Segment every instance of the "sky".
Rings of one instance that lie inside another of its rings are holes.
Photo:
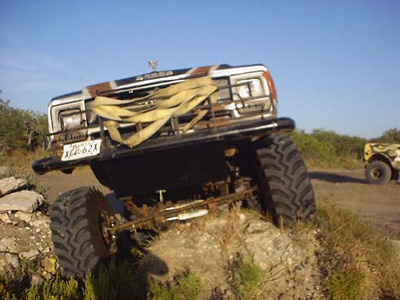
[[[348,0],[216,1],[133,1],[84,1],[0,0],[0,98],[11,101],[11,106],[45,113],[50,99],[59,95],[79,90],[86,85],[128,77],[149,72],[148,60],[159,60],[159,71],[216,64],[240,65],[262,63],[270,69],[278,92],[280,117],[292,117],[299,128],[308,132],[314,129],[334,130],[339,133],[370,138],[379,136],[387,129],[400,127],[400,0]]]

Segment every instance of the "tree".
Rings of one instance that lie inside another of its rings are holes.
[[[384,131],[382,135],[377,140],[378,142],[393,143],[400,143],[400,128],[391,128],[391,129]]]
[[[0,98],[0,153],[7,153],[17,149],[30,150],[34,150],[42,145],[44,140],[44,136],[47,130],[47,120],[44,114],[34,112],[30,110],[24,110],[10,107],[10,100],[5,101]]]

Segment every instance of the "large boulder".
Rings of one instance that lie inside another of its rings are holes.
[[[32,213],[35,210],[44,202],[44,197],[41,195],[33,191],[23,190],[25,191],[21,191],[6,195],[0,198],[0,212],[13,211],[20,211]]]

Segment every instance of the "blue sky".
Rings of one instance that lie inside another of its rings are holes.
[[[317,127],[346,134],[368,137],[378,136],[386,129],[400,126],[400,0],[362,1],[321,0],[307,1],[128,1],[26,1],[0,0],[0,86],[2,99],[11,99],[11,106],[45,112],[49,99],[58,95],[81,89],[85,85],[132,76],[151,71],[146,62],[152,59],[159,60],[159,69],[171,69],[225,63],[233,65],[263,63],[271,70],[278,92],[281,116],[289,116],[296,120],[298,128],[309,131]]]

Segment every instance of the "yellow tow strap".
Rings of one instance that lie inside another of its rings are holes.
[[[128,100],[121,100],[100,96],[96,97],[93,106],[93,111],[98,115],[108,120],[104,124],[113,140],[119,143],[124,144],[132,148],[138,145],[149,138],[159,130],[172,117],[177,117],[185,114],[204,102],[208,97],[212,103],[216,103],[218,96],[218,87],[214,81],[209,77],[199,77],[201,78],[192,79],[167,87],[147,96]],[[120,134],[118,128],[119,123],[151,123],[143,129],[135,133],[126,139],[123,139]],[[207,110],[196,110],[197,115],[184,127],[183,133],[190,129],[207,114]],[[142,103],[151,103],[155,99],[160,100],[151,105]]]

